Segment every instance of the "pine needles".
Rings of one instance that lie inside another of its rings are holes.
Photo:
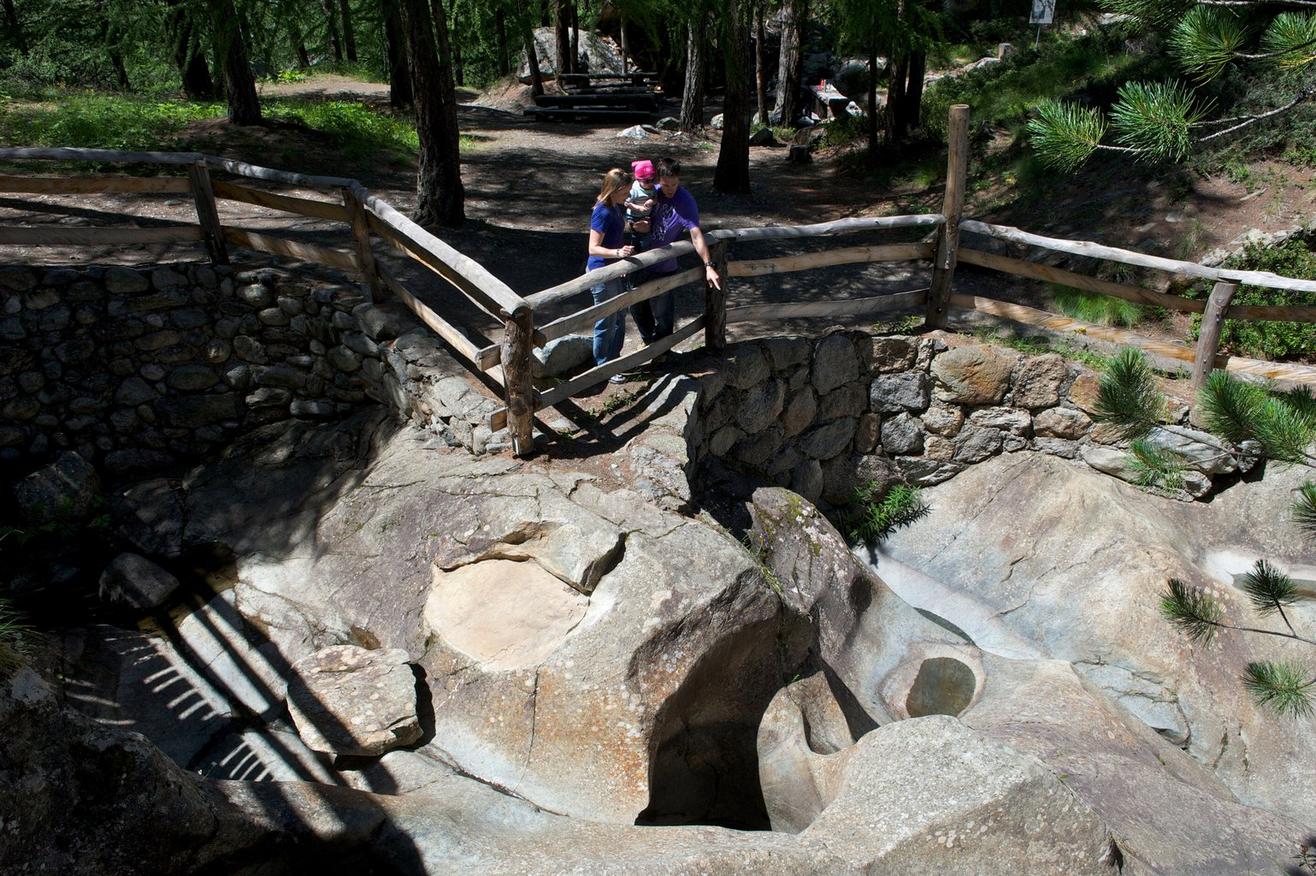
[[[1308,462],[1306,449],[1316,435],[1316,405],[1309,393],[1301,391],[1278,394],[1268,393],[1264,388],[1238,379],[1218,369],[1210,374],[1198,397],[1207,429],[1236,444],[1255,439],[1265,455],[1275,460],[1292,463]]]
[[[1291,507],[1291,514],[1294,522],[1300,530],[1311,540],[1316,540],[1316,482],[1306,481],[1298,490],[1298,499]]]
[[[1240,580],[1239,585],[1249,599],[1257,613],[1264,617],[1279,612],[1282,616],[1284,606],[1292,605],[1297,598],[1297,590],[1290,577],[1265,560],[1260,558],[1249,573]]]
[[[1183,473],[1186,469],[1184,458],[1179,454],[1171,450],[1157,446],[1144,439],[1135,439],[1130,446],[1130,465],[1136,477],[1136,482],[1139,486],[1175,490],[1182,488],[1184,483]]]
[[[1156,385],[1150,365],[1142,351],[1130,347],[1122,349],[1110,362],[1106,371],[1100,381],[1098,398],[1094,419],[1117,426],[1124,439],[1142,438],[1161,418],[1165,408],[1164,398]]]
[[[1033,146],[1046,164],[1068,172],[1076,171],[1099,146],[1106,131],[1106,124],[1100,113],[1094,108],[1048,99],[1037,104],[1037,117],[1029,120],[1027,126]]]
[[[1244,677],[1244,684],[1259,705],[1269,707],[1281,716],[1306,717],[1313,714],[1312,689],[1316,681],[1303,666],[1288,662],[1249,662]]]
[[[1223,611],[1218,601],[1203,589],[1192,587],[1178,578],[1169,578],[1167,588],[1160,601],[1160,612],[1163,618],[1175,626],[1193,642],[1208,644],[1222,624]]]

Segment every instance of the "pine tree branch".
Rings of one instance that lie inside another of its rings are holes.
[[[1270,59],[1284,56],[1310,47],[1316,45],[1316,37],[1296,45],[1288,46],[1275,51],[1260,53],[1234,53],[1234,57],[1238,59],[1253,61]]]
[[[1203,6],[1232,7],[1260,7],[1279,6],[1302,7],[1316,7],[1316,0],[1196,0],[1197,4]]]
[[[1284,610],[1282,605],[1276,602],[1276,607],[1281,618],[1290,632],[1296,637],[1298,637]]]
[[[1243,117],[1244,120],[1224,129],[1196,139],[1196,142],[1201,143],[1226,135],[1266,119],[1285,113],[1316,94],[1316,86],[1310,86],[1299,91],[1292,101],[1285,105],[1261,114]],[[1316,7],[1316,0],[1311,4]]]

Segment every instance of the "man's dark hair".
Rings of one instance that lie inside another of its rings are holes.
[[[680,163],[677,159],[670,157],[661,157],[655,163],[655,172],[657,177],[679,177],[681,173],[681,167]]]

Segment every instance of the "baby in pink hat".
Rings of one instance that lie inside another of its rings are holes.
[[[649,217],[656,197],[656,172],[653,164],[650,160],[644,159],[631,162],[634,181],[628,197],[625,202],[628,234],[639,235],[648,233],[650,229]]]

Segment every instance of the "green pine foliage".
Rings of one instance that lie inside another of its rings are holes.
[[[1291,509],[1291,514],[1295,524],[1310,540],[1316,541],[1316,482],[1307,481],[1298,490],[1298,497]]]
[[[1223,371],[1216,370],[1209,376],[1199,395],[1199,403],[1207,429],[1235,444],[1248,440],[1256,440],[1266,456],[1277,461],[1293,463],[1311,462],[1306,450],[1316,436],[1316,414],[1306,393],[1270,393],[1260,386],[1236,378]]]
[[[857,487],[850,503],[850,512],[847,520],[850,540],[857,543],[876,544],[884,540],[895,530],[909,525],[928,514],[931,507],[923,500],[921,489],[903,484],[896,484],[883,494],[879,485],[870,481]]]
[[[1051,287],[1052,301],[1060,312],[1072,318],[1099,325],[1131,327],[1139,323],[1143,317],[1143,310],[1138,304],[1111,296],[1081,291],[1067,287],[1057,285]]]
[[[1297,718],[1308,717],[1314,713],[1312,701],[1313,688],[1316,684],[1316,679],[1307,667],[1292,662],[1249,662],[1244,677],[1244,684],[1258,704],[1270,708],[1279,715]]]
[[[1136,483],[1141,486],[1172,490],[1180,489],[1183,485],[1183,474],[1186,468],[1182,456],[1170,450],[1156,446],[1144,439],[1135,439],[1130,446],[1130,464],[1136,476]]]
[[[1165,398],[1157,387],[1150,364],[1142,351],[1132,347],[1122,349],[1110,362],[1100,381],[1097,408],[1094,414],[1095,420],[1112,424],[1120,428],[1122,436],[1128,440],[1144,436],[1162,418],[1165,408]]]
[[[1176,578],[1170,578],[1160,601],[1160,612],[1163,618],[1175,626],[1192,641],[1208,645],[1219,628],[1223,617],[1223,611],[1218,601],[1202,588],[1193,587]]]
[[[1276,567],[1263,559],[1259,559],[1251,570],[1240,580],[1239,585],[1250,601],[1255,611],[1262,616],[1268,616],[1277,612],[1282,613],[1285,606],[1292,605],[1298,598],[1297,590],[1291,578]]]

